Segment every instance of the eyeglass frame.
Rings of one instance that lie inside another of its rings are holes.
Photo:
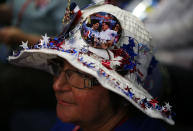
[[[51,70],[52,73],[51,74],[56,77],[60,77],[59,76],[63,71],[65,75],[65,77],[66,79],[69,84],[73,86],[72,87],[80,89],[90,88],[90,89],[97,85],[99,85],[99,83],[98,81],[95,77],[91,76],[87,75],[89,74],[83,73],[81,71],[68,69],[69,70],[63,70],[64,64],[64,60],[61,58],[57,59],[57,58],[54,59],[49,59],[47,60],[48,64],[51,68],[52,72]],[[70,81],[69,80],[69,76],[67,75],[69,71],[73,72],[77,74],[83,78],[84,82],[84,88],[82,88],[72,85]],[[86,81],[88,81],[88,86],[86,86]],[[56,68],[53,68],[53,66],[56,66]],[[60,61],[57,61],[58,60]]]

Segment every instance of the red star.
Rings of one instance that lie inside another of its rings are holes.
[[[141,98],[134,98],[134,100],[137,104],[137,101]]]
[[[125,90],[130,91],[131,88],[128,88],[128,85],[125,89],[124,87]]]
[[[152,104],[155,109],[155,105],[159,102],[156,100],[157,98],[154,99],[151,99],[150,103]]]
[[[146,107],[144,103],[142,103],[141,106],[143,109],[146,109]]]

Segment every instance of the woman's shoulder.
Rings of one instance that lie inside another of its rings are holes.
[[[161,120],[151,118],[149,117],[137,117],[135,118],[129,119],[127,120],[116,128],[115,127],[114,131],[127,131],[129,128],[129,130],[142,131],[165,131],[165,129],[161,122],[159,121]]]
[[[64,123],[58,119],[57,119],[55,124],[50,131],[72,131],[75,127],[75,125],[68,123]]]

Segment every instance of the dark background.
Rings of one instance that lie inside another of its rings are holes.
[[[43,131],[48,130],[52,127],[54,123],[56,118],[55,111],[55,98],[54,93],[52,89],[52,76],[45,72],[40,71],[35,69],[16,67],[10,64],[0,63],[0,117],[1,121],[0,122],[1,130],[6,131]],[[169,102],[173,110],[176,114],[175,118],[176,124],[175,126],[170,126],[166,124],[167,131],[193,131],[192,121],[193,115],[192,116],[193,85],[193,62],[192,64],[192,68],[184,68],[177,65],[167,64],[161,62],[167,72],[167,76],[166,87],[163,87],[164,93],[161,99]],[[119,2],[120,6],[125,6],[124,3],[129,4],[132,0],[128,1]],[[1,0],[0,3],[2,3],[7,0]]]

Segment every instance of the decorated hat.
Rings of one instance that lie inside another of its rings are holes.
[[[94,76],[103,87],[113,92],[118,94],[126,99],[130,102],[137,108],[149,116],[155,118],[162,119],[173,126],[171,106],[167,102],[164,106],[159,105],[158,101],[151,96],[144,88],[144,81],[148,74],[148,69],[152,66],[151,62],[153,58],[153,47],[150,42],[151,38],[150,34],[145,28],[141,21],[130,13],[110,4],[102,3],[95,3],[80,11],[75,5],[71,6],[76,10],[71,10],[70,14],[66,14],[67,18],[63,20],[65,25],[64,30],[58,37],[52,38],[48,37],[46,33],[39,42],[31,46],[26,42],[22,42],[21,49],[13,52],[13,55],[9,57],[9,61],[15,65],[31,67],[44,70],[52,74],[54,70],[50,67],[49,60],[59,57],[67,61],[76,68],[93,76]]]

